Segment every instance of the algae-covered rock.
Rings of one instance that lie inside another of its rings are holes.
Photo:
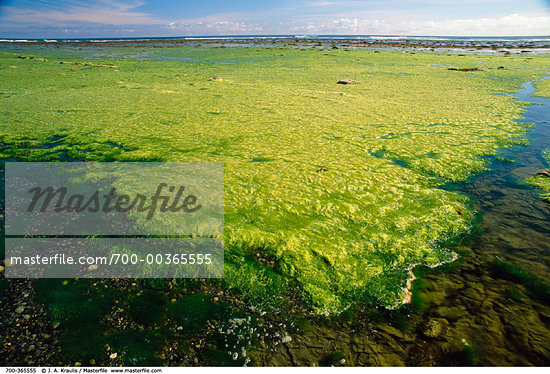
[[[446,319],[442,318],[436,318],[438,319],[433,319],[429,321],[424,331],[423,332],[425,336],[432,338],[436,338],[445,333],[446,330],[449,323]]]
[[[529,178],[525,179],[525,183],[541,190],[545,192],[539,196],[545,201],[550,202],[550,169],[546,168],[540,170]],[[544,150],[543,155],[550,163],[550,150]]]

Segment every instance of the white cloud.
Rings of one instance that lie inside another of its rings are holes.
[[[401,11],[386,5],[397,3],[397,0],[374,0],[369,2],[354,0],[317,0],[301,2],[301,10],[297,8],[273,9],[254,12],[233,12],[190,19],[168,18],[164,20],[138,10],[144,0],[99,0],[91,4],[72,2],[64,8],[52,5],[39,9],[2,6],[3,18],[0,33],[7,36],[31,34],[35,37],[49,37],[61,33],[70,33],[76,36],[97,35],[111,36],[126,35],[152,36],[270,34],[347,34],[370,35],[374,34],[464,36],[515,36],[550,35],[550,13],[544,8],[530,14],[526,12],[502,15],[471,17],[453,18],[425,12],[421,9]],[[420,3],[444,4],[457,2],[449,0],[419,0]],[[370,10],[365,7],[366,2],[370,5],[384,3],[385,7],[377,6]],[[475,0],[486,4],[504,0]],[[462,0],[473,4],[474,0]],[[357,10],[345,10],[349,6]],[[308,7],[310,11],[304,12]]]
[[[532,15],[522,15],[517,13],[501,17],[493,17],[458,19],[432,20],[411,20],[403,17],[365,18],[342,18],[304,23],[299,21],[281,23],[280,28],[287,28],[294,33],[304,32],[322,34],[366,34],[430,35],[453,36],[525,36],[550,35],[550,15],[544,14]]]
[[[164,21],[157,19],[145,13],[137,12],[132,10],[144,4],[143,1],[102,0],[91,4],[81,3],[83,4],[69,6],[63,10],[58,10],[54,8],[37,10],[29,8],[20,8],[9,6],[2,6],[4,21],[25,23],[30,24],[64,24],[78,22],[87,22],[117,25],[126,25],[131,24],[135,25],[156,24],[163,23]]]
[[[550,15],[545,14],[537,15],[523,15],[515,13],[510,15],[496,18],[487,17],[474,19],[434,20],[426,22],[412,22],[408,25],[411,31],[416,33],[423,32],[430,35],[453,35],[488,36],[492,35],[499,36],[508,36],[517,35],[521,36],[550,35]]]

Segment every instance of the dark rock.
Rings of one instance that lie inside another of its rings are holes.
[[[549,178],[550,178],[550,169],[543,169],[539,171],[534,175],[539,176],[543,176]]]
[[[449,68],[446,70],[455,71],[468,72],[481,71],[481,69],[473,67],[471,68]]]
[[[351,79],[342,79],[337,82],[337,84],[342,84],[346,85],[351,84],[356,84],[356,81],[355,81]]]

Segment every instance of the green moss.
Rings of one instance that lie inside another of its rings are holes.
[[[524,105],[507,95],[493,94],[515,92],[522,82],[544,76],[545,57],[453,56],[431,54],[373,53],[369,51],[334,51],[330,57],[317,50],[278,50],[247,48],[161,48],[146,52],[133,48],[109,48],[112,54],[98,57],[92,49],[65,50],[34,48],[31,55],[48,61],[21,59],[7,49],[0,52],[1,107],[8,109],[0,112],[4,145],[0,151],[4,159],[60,161],[66,159],[130,161],[221,161],[225,163],[225,198],[226,286],[238,290],[249,300],[261,300],[266,294],[268,307],[293,283],[318,312],[342,311],[354,300],[369,298],[389,307],[401,302],[410,264],[434,265],[450,258],[444,243],[469,231],[475,215],[466,196],[441,188],[447,181],[460,181],[485,168],[485,155],[495,155],[498,149],[520,142],[526,126],[513,121],[520,117]],[[274,268],[252,262],[250,255],[260,247],[277,263]],[[481,68],[473,75],[433,65],[474,66]],[[344,86],[335,83],[346,76],[360,84]],[[147,56],[141,61],[132,57],[136,52]],[[508,69],[489,69],[504,64]],[[218,75],[223,80],[206,79]],[[84,60],[88,66],[74,64]]]
[[[59,325],[59,335],[60,357],[67,362],[89,362],[92,358],[98,362],[106,357],[105,335],[107,328],[100,322],[113,305],[114,291],[95,286],[92,280],[78,279],[71,280],[57,279],[39,279],[35,281],[36,296],[38,301],[47,305],[48,316],[52,324]]]
[[[224,276],[227,283],[247,300],[252,304],[264,307],[271,307],[275,308],[280,301],[279,297],[283,290],[285,281],[281,276],[274,271],[266,267],[247,256],[236,258],[226,257],[225,260],[226,267]]]
[[[50,318],[54,323],[58,323],[65,327],[96,322],[104,316],[106,308],[110,308],[111,301],[109,293],[102,294],[90,293],[89,282],[85,281],[77,280],[47,279],[39,279],[36,283],[37,295],[38,299],[48,304],[48,314]]]
[[[227,310],[225,305],[221,303],[217,304],[213,302],[204,294],[195,294],[179,299],[174,303],[170,304],[168,309],[170,317],[177,323],[184,328],[184,332],[199,330],[204,327],[208,320],[214,320],[221,317],[226,318],[230,316],[226,314]]]
[[[117,353],[117,356],[120,357],[124,366],[161,366],[162,362],[156,355],[163,343],[163,339],[159,333],[155,333],[148,331],[138,331],[126,330],[112,335],[107,338],[107,343],[110,347],[112,352]]]
[[[170,280],[169,280],[162,278],[146,278],[144,279],[140,279],[139,282],[142,287],[148,288],[156,290],[166,290],[170,288]]]
[[[58,342],[61,348],[60,357],[67,363],[73,363],[77,361],[82,363],[86,363],[93,359],[98,362],[107,356],[106,349],[106,343],[104,334],[105,327],[96,323],[90,323],[86,324],[78,325],[73,326],[61,335]]]
[[[134,297],[129,300],[129,312],[133,319],[147,325],[155,325],[163,322],[165,315],[165,307],[167,300],[166,296],[158,292],[148,290],[144,290],[139,296]]]

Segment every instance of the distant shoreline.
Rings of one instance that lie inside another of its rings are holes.
[[[20,39],[0,38],[0,47],[40,45],[50,46],[63,45],[96,46],[138,47],[159,46],[165,47],[196,46],[232,47],[236,46],[249,47],[276,47],[313,49],[342,48],[357,49],[380,48],[403,48],[440,49],[451,48],[481,50],[490,50],[506,52],[506,50],[550,50],[550,36],[514,37],[474,37],[466,36],[462,37],[426,36],[399,36],[393,35],[383,36],[367,35],[363,36],[351,35],[244,35],[242,36],[198,36],[164,37],[122,38],[87,38],[71,39],[67,38],[51,39]]]

